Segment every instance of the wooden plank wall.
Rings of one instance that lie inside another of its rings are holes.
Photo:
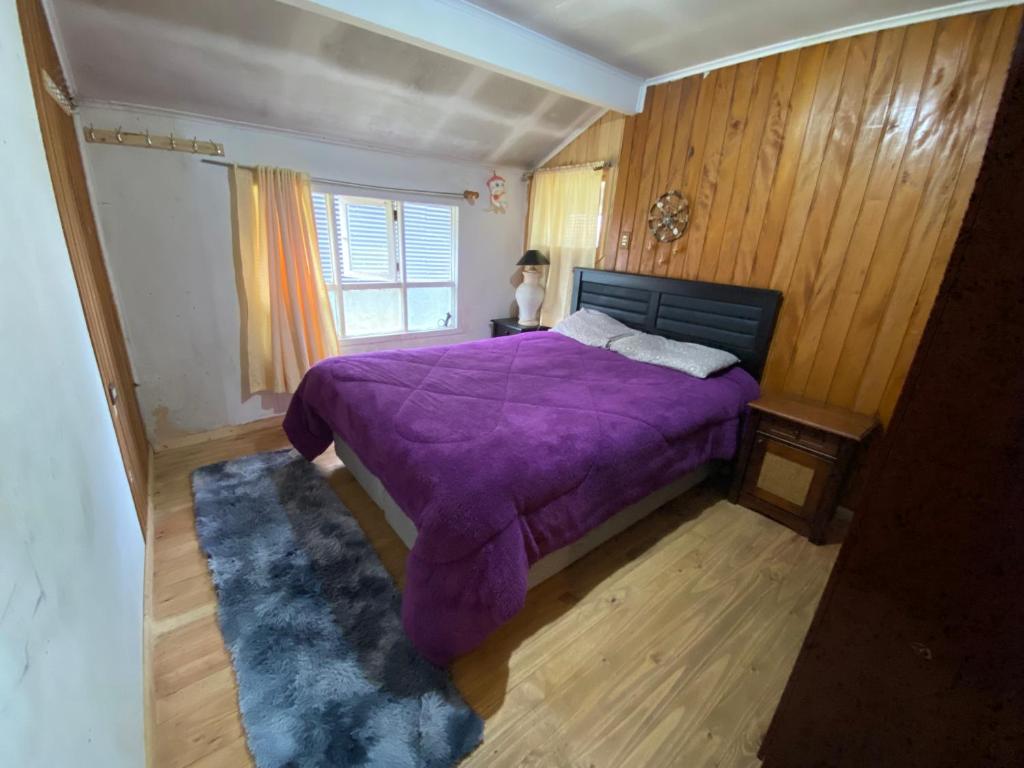
[[[622,142],[623,128],[628,117],[619,113],[609,111],[604,114],[573,141],[553,156],[543,167],[547,168],[588,162],[609,161],[617,165]]]
[[[763,383],[766,390],[786,392],[880,416],[888,423],[946,266],[976,177],[1002,89],[1021,16],[1020,5],[867,34],[760,59],[651,88],[643,113],[624,119],[618,177],[603,238],[604,268],[780,289],[785,299]],[[656,244],[646,231],[647,211],[659,193],[679,188],[691,203],[688,233],[672,244]],[[570,145],[559,156],[584,161],[587,148]],[[631,248],[618,249],[619,236],[633,233]],[[592,142],[586,133],[577,142]]]

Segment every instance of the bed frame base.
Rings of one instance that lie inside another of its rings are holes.
[[[709,462],[684,475],[617,513],[573,543],[550,553],[533,564],[529,569],[528,588],[532,588],[559,572],[660,507],[691,489],[708,477],[714,462]],[[338,456],[360,485],[377,505],[383,510],[386,520],[408,548],[412,548],[417,536],[416,527],[393,499],[378,478],[368,470],[352,449],[336,435],[335,449]]]

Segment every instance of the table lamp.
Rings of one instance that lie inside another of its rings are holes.
[[[541,272],[539,268],[550,264],[549,260],[540,251],[531,249],[526,251],[516,266],[523,266],[523,281],[518,287],[515,294],[519,309],[518,322],[521,326],[530,327],[539,325],[539,311],[545,296],[545,289],[540,283]]]

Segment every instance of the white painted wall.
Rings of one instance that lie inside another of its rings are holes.
[[[201,163],[198,157],[185,154],[84,143],[86,163],[110,273],[124,325],[148,434],[156,446],[176,435],[243,423],[284,411],[288,398],[257,396],[243,402],[240,369],[240,322],[233,262],[227,169]],[[196,136],[224,143],[228,160],[242,164],[265,164],[306,171],[314,176],[405,188],[479,191],[482,196],[475,206],[459,205],[459,330],[454,334],[375,343],[343,342],[343,353],[383,347],[451,343],[489,336],[489,318],[507,316],[513,301],[515,263],[521,254],[526,193],[519,169],[498,169],[509,181],[509,212],[503,215],[486,212],[489,167],[322,142],[290,134],[210,120],[156,112],[88,106],[81,111],[81,124],[190,137]]]
[[[143,544],[91,347],[53,197],[30,86],[14,3],[1,3],[0,12],[0,196],[0,356],[6,376],[0,404],[0,766],[24,768],[79,766],[86,768],[137,768],[144,765],[142,675],[142,614]]]

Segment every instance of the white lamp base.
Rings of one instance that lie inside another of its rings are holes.
[[[539,326],[539,311],[545,296],[545,290],[540,284],[540,272],[526,267],[523,272],[523,281],[518,287],[515,294],[519,309],[518,324],[525,327]]]

